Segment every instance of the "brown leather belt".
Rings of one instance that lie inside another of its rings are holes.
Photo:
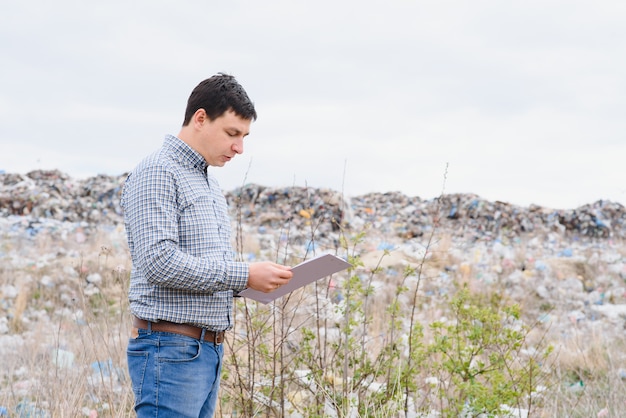
[[[197,339],[200,339],[203,329],[202,328],[187,324],[180,324],[166,321],[150,322],[133,316],[133,325],[135,328],[147,330],[149,327],[149,323],[152,331],[173,333],[183,335]],[[217,332],[215,331],[205,330],[203,341],[211,342],[217,344],[223,344],[225,333],[224,331]]]

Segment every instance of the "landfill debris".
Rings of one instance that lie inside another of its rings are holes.
[[[597,338],[626,328],[626,251],[623,241],[626,236],[626,210],[621,203],[601,200],[572,209],[554,209],[537,206],[522,207],[499,201],[491,202],[472,194],[450,194],[431,199],[413,198],[397,192],[345,196],[337,191],[294,186],[276,188],[250,184],[224,193],[232,215],[234,234],[242,238],[234,243],[241,259],[249,261],[287,256],[304,259],[317,253],[341,250],[341,235],[352,236],[366,230],[367,238],[358,246],[364,267],[355,273],[367,277],[366,272],[379,268],[388,276],[385,280],[373,280],[371,284],[379,292],[395,293],[399,278],[398,267],[427,265],[420,287],[425,307],[418,320],[428,321],[428,301],[452,292],[456,282],[466,283],[473,290],[487,289],[497,283],[512,300],[523,303],[528,314],[553,337],[561,341],[581,335]],[[86,326],[85,317],[75,301],[98,294],[106,284],[104,274],[81,262],[81,251],[97,235],[106,236],[106,244],[99,249],[98,258],[128,257],[122,212],[119,201],[126,175],[74,179],[59,171],[36,170],[25,174],[0,173],[0,233],[3,238],[0,257],[6,275],[0,283],[0,356],[5,358],[33,345],[29,339],[36,329],[57,330],[52,318],[66,318],[79,326]],[[59,371],[83,366],[90,370],[89,387],[105,384],[124,391],[123,371],[110,358],[81,365],[82,356],[58,344],[53,333],[47,353],[53,366]],[[23,299],[30,292],[54,292],[62,306],[47,306],[45,310],[32,309]],[[14,382],[12,391],[25,396],[38,382],[30,380],[27,372],[18,369],[6,380]],[[329,284],[328,311],[333,312],[332,304],[342,303],[342,277],[335,277]],[[25,402],[21,408],[34,416],[44,413]],[[113,270],[120,276],[127,275],[129,265],[120,264]],[[582,381],[570,385],[569,390],[579,391],[585,388]],[[86,406],[85,415],[95,416],[96,411]],[[416,278],[408,277],[406,285],[415,284]],[[621,379],[626,379],[624,369],[620,369]],[[34,245],[43,242],[53,245]]]
[[[469,234],[476,239],[513,238],[525,233],[554,233],[570,238],[592,237],[597,238],[626,238],[626,209],[619,203],[602,200],[573,209],[551,209],[534,205],[522,207],[499,201],[491,202],[472,194],[450,194],[427,200],[395,192],[366,194],[361,196],[346,197],[333,190],[298,187],[272,188],[250,184],[225,193],[231,208],[239,208],[242,219],[251,220],[260,226],[281,227],[288,221],[300,227],[310,221],[323,233],[339,230],[340,225],[358,227],[367,222],[383,230],[408,239],[421,236],[435,226],[449,228],[458,234]],[[11,215],[28,216],[28,232],[37,234],[43,219],[67,222],[84,222],[86,227],[93,223],[117,225],[123,220],[119,200],[126,174],[118,176],[99,176],[78,180],[56,170],[36,170],[25,174],[0,173],[0,216],[8,219]],[[571,249],[563,248],[564,255],[571,254]]]
[[[101,175],[83,180],[76,180],[56,170],[36,170],[25,174],[0,174],[0,216],[5,217],[12,215],[29,215],[34,219],[40,218],[74,222],[82,221],[91,222],[108,222],[114,224],[118,223],[122,214],[119,201],[125,175],[114,177]]]

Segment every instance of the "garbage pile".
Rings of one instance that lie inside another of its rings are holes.
[[[357,228],[368,222],[376,228],[403,238],[420,237],[434,227],[446,228],[457,236],[470,234],[475,239],[492,239],[502,236],[512,238],[520,235],[553,232],[571,238],[626,238],[626,209],[619,203],[602,200],[573,209],[553,209],[532,205],[526,208],[499,201],[491,202],[472,194],[449,194],[428,200],[407,196],[397,192],[373,193],[348,198],[335,191],[302,187],[272,188],[251,184],[225,193],[233,213],[246,222],[279,229],[287,224],[298,226],[308,222],[315,224],[321,234],[332,233],[342,227]],[[50,171],[36,170],[25,175],[4,173],[0,175],[0,217],[27,216],[31,219],[52,219],[64,222],[81,222],[116,225],[123,221],[119,200],[126,175],[114,176],[101,175],[82,180],[71,179],[68,175],[55,170]]]
[[[384,275],[399,278],[398,268],[413,263],[428,262],[419,290],[425,306],[451,291],[460,280],[476,290],[497,286],[506,290],[508,297],[523,304],[526,313],[537,323],[549,325],[550,335],[562,342],[577,335],[586,335],[589,341],[610,337],[626,327],[626,211],[623,205],[608,201],[598,201],[573,209],[551,209],[538,206],[522,207],[499,201],[491,202],[472,194],[450,194],[431,199],[407,196],[399,192],[375,193],[349,197],[333,190],[302,187],[268,187],[250,184],[225,193],[232,216],[235,235],[245,237],[238,252],[248,261],[276,258],[281,246],[289,247],[290,254],[302,257],[339,248],[340,234],[351,236],[367,230],[367,237],[359,248],[365,268],[381,267]],[[81,308],[76,301],[99,293],[103,278],[97,267],[84,262],[84,254],[89,252],[97,234],[104,245],[97,249],[98,266],[115,257],[124,261],[112,269],[121,277],[127,277],[130,266],[125,240],[120,198],[126,175],[114,176],[101,175],[83,180],[74,179],[61,172],[36,170],[25,174],[0,173],[0,262],[3,266],[0,282],[0,356],[16,356],[26,347],[33,347],[28,332],[34,329],[58,330],[58,318],[76,318],[76,324],[83,324]],[[27,289],[34,289],[40,294],[54,294],[63,305],[36,310],[21,298]],[[46,353],[59,367],[78,368],[80,348],[71,349],[71,341],[67,341],[67,348]],[[8,391],[29,390],[28,374],[18,370],[4,380],[16,382]],[[382,296],[395,294],[398,282],[388,278],[371,282]],[[99,362],[109,363],[109,358],[99,358],[96,363],[81,364],[89,370],[96,368],[101,380],[94,379],[93,387],[102,386]],[[12,335],[9,327],[19,315],[26,332]],[[107,374],[114,382],[108,385],[121,392],[127,385],[112,372]],[[427,324],[434,310],[424,308],[420,320]],[[341,298],[341,284],[339,280],[335,289],[337,301]],[[436,232],[437,240],[429,240]]]
[[[336,191],[295,187],[278,189],[254,185],[248,185],[226,193],[231,208],[240,208],[243,220],[276,228],[284,226],[286,222],[294,222],[298,225],[312,219],[316,224],[330,226],[332,231],[337,230],[340,224],[346,227],[359,227],[366,223],[372,224],[376,229],[405,238],[419,237],[436,227],[448,229],[457,236],[471,234],[476,239],[504,236],[511,238],[525,234],[543,234],[553,232],[571,238],[622,238],[626,237],[626,210],[622,204],[602,200],[570,210],[556,210],[533,205],[525,208],[498,201],[490,202],[471,194],[451,194],[428,200],[417,197],[410,197],[398,192],[367,194],[346,199]]]
[[[121,211],[119,200],[125,176],[114,177],[101,175],[83,180],[72,179],[67,175],[56,170],[47,171],[37,170],[25,174],[0,174],[0,216],[5,217],[11,215],[28,216],[32,218],[43,218],[71,222],[101,222],[115,224],[120,223]]]

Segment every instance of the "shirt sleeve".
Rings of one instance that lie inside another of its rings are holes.
[[[212,293],[226,290],[241,291],[246,287],[249,273],[248,263],[234,261],[233,257],[220,259],[213,257],[201,257],[180,250],[179,243],[178,219],[180,208],[176,176],[165,167],[157,165],[146,167],[133,174],[127,186],[132,189],[125,200],[125,215],[127,219],[127,227],[133,242],[133,260],[147,282],[153,285],[188,291]]]

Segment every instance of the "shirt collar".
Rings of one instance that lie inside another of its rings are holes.
[[[208,165],[203,157],[186,143],[174,135],[169,134],[165,136],[164,147],[170,149],[174,158],[179,161],[179,163],[191,166],[200,170],[206,172]]]

